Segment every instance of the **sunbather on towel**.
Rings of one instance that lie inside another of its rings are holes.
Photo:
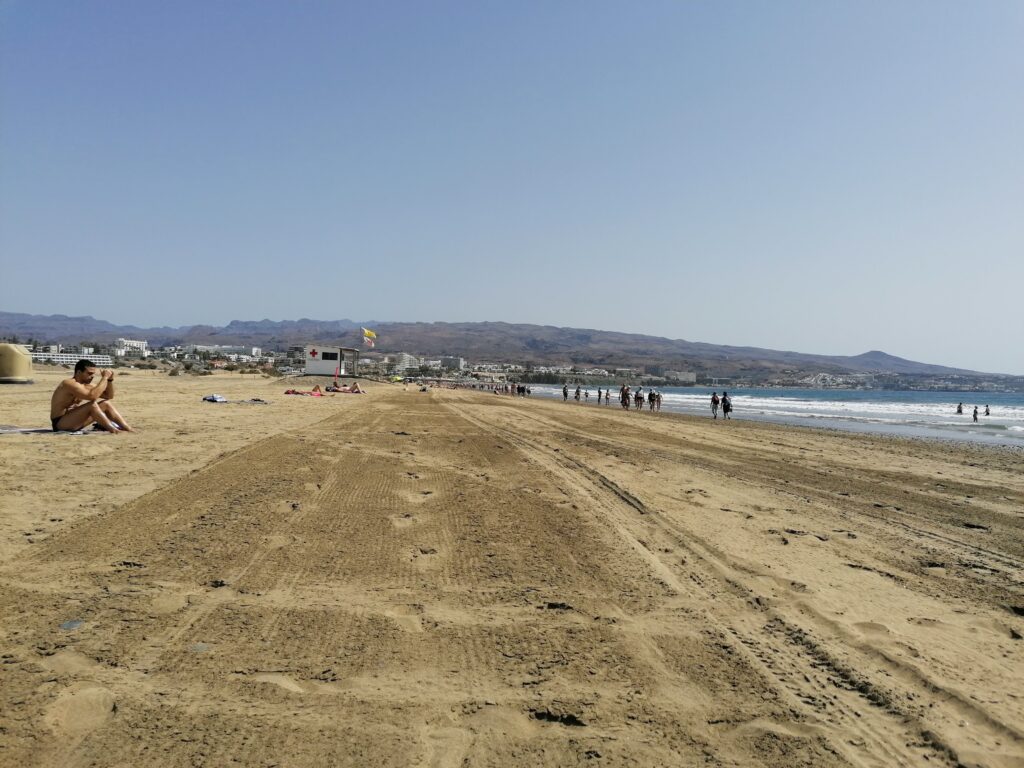
[[[347,393],[364,394],[365,392],[359,388],[358,382],[353,382],[353,384],[349,386],[349,385],[338,386],[328,385],[326,391],[330,393]]]
[[[60,382],[53,395],[51,401],[51,424],[53,431],[77,431],[93,423],[112,433],[133,431],[111,402],[115,395],[113,370],[106,369],[100,370],[100,380],[97,384],[90,386],[96,375],[96,366],[88,359],[81,359],[76,363],[73,376]]]

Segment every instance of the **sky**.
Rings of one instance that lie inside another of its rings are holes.
[[[724,2],[567,0],[556,2],[394,2],[191,0],[1,0],[0,5],[0,310],[83,316],[142,326],[228,323],[231,319],[341,319],[391,321],[509,321],[632,332],[713,343],[843,355],[878,349],[917,361],[1024,375],[1024,2]]]

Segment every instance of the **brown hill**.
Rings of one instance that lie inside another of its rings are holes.
[[[378,332],[377,352],[406,352],[429,356],[454,355],[477,361],[508,361],[537,364],[566,364],[687,370],[709,375],[762,377],[787,373],[872,373],[981,376],[978,372],[916,362],[875,351],[856,356],[830,356],[748,347],[739,347],[608,331],[498,322],[458,323],[366,323]],[[90,317],[46,316],[0,312],[0,335],[67,343],[84,341],[109,342],[120,336],[147,339],[153,345],[189,343],[254,345],[270,349],[306,342],[333,343],[359,347],[361,341],[360,324],[347,320],[233,321],[222,327],[200,325],[177,328],[146,328],[116,325]]]

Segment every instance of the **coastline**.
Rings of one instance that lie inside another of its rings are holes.
[[[1023,759],[1023,648],[1024,478],[1016,449],[740,420],[724,423],[697,416],[621,412],[484,393],[369,385],[369,395],[325,399],[283,397],[283,383],[230,375],[175,379],[140,375],[123,380],[124,411],[139,435],[0,435],[4,513],[0,536],[0,623],[9,683],[0,694],[0,763],[31,765],[138,761],[164,766],[258,758],[292,765],[449,764],[553,765],[582,760],[646,764],[861,765],[873,762],[1012,764]],[[0,423],[24,423],[46,404],[54,382],[39,377],[32,387],[0,390]],[[214,390],[234,398],[262,397],[269,406],[213,405],[198,400]]]
[[[958,398],[971,403],[966,392],[911,392],[892,390],[848,390],[773,388],[733,389],[734,419],[879,435],[892,435],[997,446],[1024,447],[1024,395],[1016,393],[992,393],[997,416],[973,424],[967,414],[958,418],[951,413]],[[712,389],[701,387],[656,387],[665,396],[661,411],[710,418],[708,403]],[[550,385],[535,385],[533,389],[535,396],[561,401],[561,388]],[[600,408],[619,406],[615,403]]]

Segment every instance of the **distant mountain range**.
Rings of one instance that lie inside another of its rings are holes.
[[[423,323],[355,322],[346,319],[330,321],[306,319],[278,321],[233,321],[222,327],[204,325],[149,328],[117,325],[88,316],[36,315],[0,311],[0,335],[68,344],[83,342],[109,343],[119,337],[146,339],[154,346],[189,343],[260,346],[267,349],[308,342],[361,346],[360,325],[371,327],[378,333],[377,352],[406,352],[433,357],[444,355],[460,356],[475,361],[507,361],[540,364],[560,363],[606,367],[659,367],[721,377],[861,373],[945,376],[992,376],[980,372],[915,362],[874,350],[857,356],[830,356],[747,347],[735,347],[608,331],[498,322],[458,323]]]

